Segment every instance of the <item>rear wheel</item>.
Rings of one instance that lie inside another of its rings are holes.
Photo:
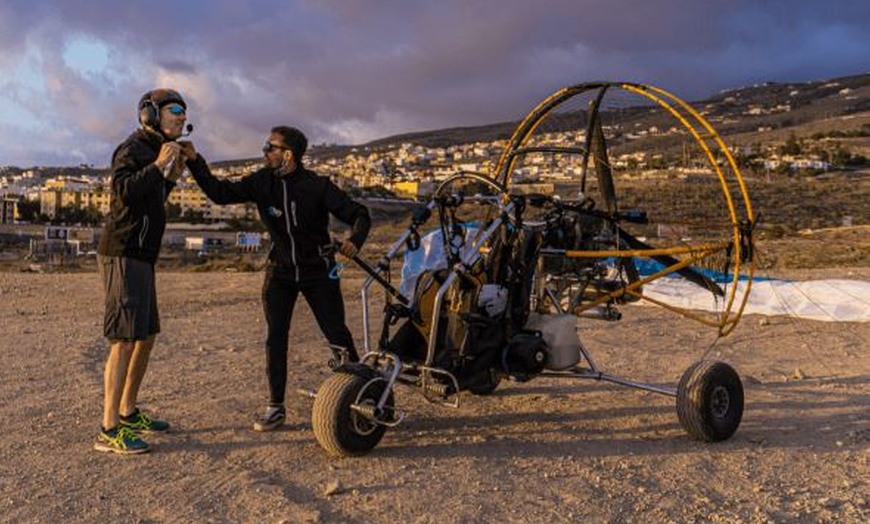
[[[469,386],[468,389],[472,394],[482,396],[491,394],[498,388],[503,376],[492,369],[485,370],[485,377],[482,379]]]
[[[312,417],[312,426],[317,441],[328,454],[338,457],[357,456],[370,452],[380,441],[386,430],[386,426],[375,421],[376,417],[384,415],[375,408],[387,385],[381,377],[367,378],[352,374],[336,373],[324,382],[319,389],[313,406]],[[391,391],[384,406],[387,416],[392,416],[394,401]]]
[[[708,442],[715,442],[729,439],[737,429],[741,421],[744,407],[744,393],[741,381],[736,371],[727,364],[715,361],[700,361],[689,367],[684,373],[678,386],[677,395],[677,411],[680,422],[685,431],[695,439]]]

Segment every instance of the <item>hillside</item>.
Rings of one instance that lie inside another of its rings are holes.
[[[760,129],[775,131],[790,130],[800,135],[804,129],[808,134],[855,125],[860,126],[870,121],[870,74],[857,75],[807,83],[770,83],[724,91],[703,100],[691,101],[691,105],[704,113],[707,119],[713,122],[718,132],[724,136],[755,133]],[[446,147],[459,144],[509,138],[519,120],[486,125],[406,133],[383,138],[359,145],[360,148],[387,149],[407,142],[430,147]],[[644,127],[663,125],[670,116],[662,114],[651,114],[647,111],[622,111],[607,116],[609,120],[628,128],[637,123]],[[767,114],[750,115],[754,107],[772,108],[787,106],[791,110]],[[327,156],[344,152],[347,148],[327,148],[318,152]],[[844,126],[842,117],[850,117],[854,121]]]
[[[804,83],[770,83],[726,90],[702,100],[688,102],[695,108],[701,111],[723,137],[734,137],[734,144],[764,143],[771,141],[783,141],[792,133],[800,137],[833,131],[858,130],[870,125],[870,73]],[[354,150],[388,150],[407,142],[433,148],[446,148],[455,145],[508,139],[525,114],[519,114],[517,120],[490,124],[410,132],[381,138],[358,145],[313,146],[309,153],[312,157],[321,159],[342,157]],[[607,123],[620,125],[625,128],[671,125],[670,116],[660,112],[650,112],[646,106],[633,110],[622,108],[607,114]],[[228,167],[257,159],[244,159],[217,163]],[[780,108],[769,113],[751,114],[760,108]],[[564,129],[570,129],[577,126],[565,118]],[[860,144],[862,151],[868,147],[864,144]]]

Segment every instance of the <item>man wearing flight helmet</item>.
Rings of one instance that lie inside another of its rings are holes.
[[[182,135],[186,118],[187,104],[176,90],[160,88],[149,91],[142,96],[138,105],[139,127],[113,152],[112,165],[110,210],[106,216],[98,248],[98,266],[105,296],[104,335],[109,339],[110,345],[104,373],[104,403],[101,430],[93,447],[99,451],[127,454],[143,453],[150,449],[137,433],[168,430],[170,424],[152,418],[137,408],[137,397],[155,339],[160,327],[153,268],[159,253],[166,222],[165,201],[186,167],[181,145],[174,141]]]

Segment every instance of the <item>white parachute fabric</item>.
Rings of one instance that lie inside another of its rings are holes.
[[[417,278],[425,270],[433,271],[447,267],[447,258],[444,248],[443,236],[441,230],[433,230],[423,235],[418,250],[405,252],[401,275],[400,293],[408,299],[413,299]],[[464,244],[460,248],[466,248],[470,245],[478,231],[477,227],[472,226],[464,228]]]
[[[837,322],[870,322],[870,282],[844,279],[797,281],[757,278],[752,283],[750,294],[744,313],[772,316],[782,315],[813,320]],[[715,312],[723,308],[722,298],[713,296],[710,292],[680,277],[669,276],[655,280],[643,286],[643,293],[651,298],[679,308]],[[405,253],[400,290],[405,297],[412,298],[417,277],[423,270],[432,270],[446,267],[446,258],[440,229],[423,235],[420,250]],[[735,301],[735,307],[743,300],[747,285],[746,280],[739,280]],[[464,231],[465,242],[470,243],[477,231],[476,227],[471,226]],[[647,274],[660,266],[649,266],[637,261],[642,274]],[[730,281],[725,275],[710,273],[710,277],[720,283]],[[635,304],[643,305],[651,303],[641,300]]]
[[[748,302],[743,313],[773,316],[782,315],[813,320],[839,322],[870,322],[870,282],[855,280],[827,280],[795,281],[762,279],[753,281]],[[644,294],[652,298],[680,308],[707,311],[716,311],[722,308],[721,298],[717,299],[709,292],[681,278],[661,278],[644,286]],[[741,280],[738,284],[736,302],[741,301],[746,291],[746,282]]]

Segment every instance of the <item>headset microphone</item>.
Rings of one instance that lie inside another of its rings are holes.
[[[192,132],[194,128],[194,126],[192,124],[188,123],[185,128],[185,132],[183,132],[181,136],[189,136]]]

